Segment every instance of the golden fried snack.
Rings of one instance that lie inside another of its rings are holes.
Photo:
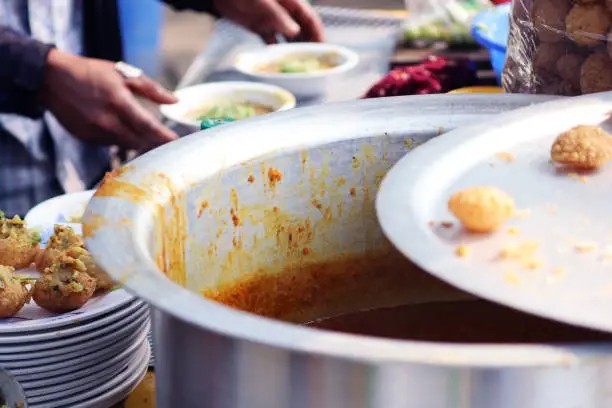
[[[573,86],[570,82],[555,76],[546,78],[546,82],[539,85],[538,88],[538,94],[551,95],[576,96],[580,94],[580,89]]]
[[[52,312],[57,313],[62,313],[78,309],[84,305],[91,297],[94,293],[96,284],[95,279],[87,274],[85,265],[79,260],[66,256],[60,256],[52,266],[46,270],[42,276],[37,280],[32,293],[32,297],[39,306]]]
[[[115,285],[112,279],[94,263],[93,259],[90,254],[85,248],[79,247],[73,247],[67,252],[67,256],[80,260],[86,266],[86,273],[96,280],[96,291],[100,291],[112,289]]]
[[[579,125],[573,128],[568,131],[563,133],[556,138],[551,149],[551,158],[554,162],[574,167],[580,169],[596,169],[603,166],[612,159],[612,137],[602,129],[596,126]]]
[[[538,37],[542,42],[555,42],[563,39],[566,26],[566,19],[571,7],[570,2],[566,0],[534,0],[531,11],[531,20],[533,21],[535,30]]]
[[[557,75],[558,73],[556,67],[557,62],[564,56],[568,54],[569,48],[565,42],[556,42],[554,43],[541,43],[534,52],[532,62],[534,71],[538,76]]]
[[[473,187],[458,192],[452,195],[448,203],[448,208],[463,225],[466,228],[471,231],[483,233],[492,232],[498,229],[513,215],[515,207],[513,199],[504,192],[495,187]]]
[[[44,273],[44,271],[53,265],[53,264],[60,256],[65,255],[68,250],[74,247],[84,247],[84,242],[82,238],[74,232],[71,227],[63,225],[55,225],[53,234],[48,241],[44,249],[37,254],[35,261],[36,267],[40,273]]]
[[[7,318],[15,315],[30,300],[29,292],[26,287],[27,281],[17,278],[14,274],[14,268],[0,265],[0,318]]]
[[[581,89],[584,94],[600,92],[612,90],[612,58],[605,53],[601,52],[596,52],[587,57],[580,69],[580,83]]]
[[[570,85],[578,91],[580,90],[580,69],[584,61],[584,57],[578,53],[570,53],[560,57],[555,64],[556,71],[561,79],[568,82]]]
[[[584,5],[579,4],[572,7],[565,20],[567,34],[577,43],[581,45],[592,46],[598,45],[604,40],[610,28],[611,23],[609,14],[604,6],[600,4]]]
[[[0,211],[0,265],[10,266],[16,269],[21,269],[29,266],[34,260],[39,250],[41,238],[38,233],[28,229],[25,222],[16,216],[11,219],[7,218]]]

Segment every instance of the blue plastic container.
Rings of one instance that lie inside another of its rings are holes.
[[[159,72],[161,50],[160,45],[161,35],[163,24],[163,6],[161,1],[155,0],[118,0],[120,25],[122,36],[122,41],[124,52],[124,61],[140,68],[148,75],[154,78],[158,76]]]
[[[501,83],[501,74],[504,66],[507,48],[509,32],[510,3],[506,3],[495,7],[493,9],[482,12],[476,15],[472,24],[472,35],[477,42],[488,49],[492,66],[497,77],[498,83]]]

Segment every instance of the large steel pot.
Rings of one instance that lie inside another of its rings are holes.
[[[450,95],[370,100],[308,108],[242,121],[193,135],[144,155],[103,183],[85,212],[84,234],[97,262],[124,286],[152,304],[157,357],[156,366],[158,407],[271,408],[494,408],[591,408],[612,406],[612,344],[548,345],[489,344],[477,345],[394,340],[323,331],[241,312],[206,299],[199,294],[251,276],[270,275],[269,293],[294,290],[274,282],[281,274],[316,263],[373,254],[379,257],[380,267],[362,266],[310,280],[308,296],[298,299],[303,307],[298,314],[284,316],[286,320],[301,321],[362,308],[469,298],[466,294],[439,282],[402,259],[383,237],[373,210],[376,187],[387,170],[408,150],[446,130],[484,119],[493,114],[548,99],[544,97],[509,95]],[[265,295],[250,298],[252,308],[275,316],[274,307]],[[350,274],[368,276],[367,282],[343,278]],[[322,287],[323,277],[336,284]]]

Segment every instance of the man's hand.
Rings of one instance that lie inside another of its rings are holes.
[[[214,0],[215,6],[219,13],[261,36],[266,43],[276,43],[276,34],[281,34],[290,39],[295,39],[308,42],[321,42],[324,38],[322,22],[313,7],[305,0]]]
[[[124,148],[145,151],[178,138],[176,134],[162,125],[158,119],[138,102],[135,93],[155,103],[161,104],[178,102],[174,96],[155,82],[144,76],[132,79],[125,79],[115,70],[112,62],[75,56],[54,49],[49,54],[40,97],[42,102],[57,118],[64,127],[76,137],[87,142],[106,145],[117,145]]]

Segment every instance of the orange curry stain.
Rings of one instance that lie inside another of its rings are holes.
[[[198,220],[202,215],[206,208],[207,209],[209,206],[209,204],[207,200],[204,200],[200,205],[198,208],[197,215]]]
[[[167,175],[160,173],[154,174],[143,181],[146,187],[139,187],[132,183],[120,180],[121,176],[132,169],[129,165],[122,168],[106,174],[100,186],[93,196],[98,197],[113,197],[122,199],[151,208],[154,218],[155,254],[157,267],[168,275],[174,282],[186,286],[186,246],[187,230],[186,201],[184,193],[179,191]],[[101,218],[92,220],[84,224],[84,232],[89,236],[93,235],[96,229],[104,225],[104,220]],[[168,193],[168,202],[165,209],[160,202],[160,190]],[[131,220],[122,220],[123,224],[130,226]]]
[[[272,186],[281,181],[282,181],[282,173],[278,170],[271,167],[271,168],[268,169],[268,178]]]
[[[156,250],[156,259],[158,266],[162,263],[165,266],[164,271],[170,279],[182,286],[186,286],[186,250],[187,228],[186,201],[184,192],[178,190],[170,178],[162,173],[158,173],[153,181],[157,181],[167,189],[169,193],[169,201],[165,208],[160,206],[155,222],[157,235]]]
[[[144,189],[135,185],[135,184],[128,182],[119,180],[112,172],[106,174],[97,191],[95,192],[94,197],[114,197],[124,199],[132,202],[141,204],[146,202],[151,199],[151,195]]]
[[[104,227],[109,225],[108,219],[107,221],[102,215],[96,214],[89,216],[87,221],[82,224],[83,232],[85,237],[89,238],[94,236],[99,228]]]

